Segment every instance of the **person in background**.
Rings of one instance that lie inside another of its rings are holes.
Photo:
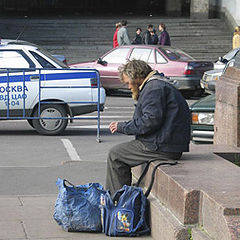
[[[127,28],[127,22],[126,20],[122,20],[121,22],[121,26],[117,33],[117,37],[118,45],[120,46],[125,45],[129,45],[131,44],[128,33]]]
[[[142,44],[142,38],[141,34],[142,30],[141,28],[137,28],[136,31],[136,35],[132,42],[132,44]]]
[[[118,43],[117,36],[118,31],[121,27],[121,23],[119,22],[115,24],[116,29],[114,34],[113,37],[113,48],[114,48],[118,47]]]
[[[158,44],[160,45],[164,45],[171,46],[170,36],[169,35],[167,31],[166,32],[166,28],[165,24],[160,24],[159,27],[160,35],[158,40]]]
[[[233,49],[238,48],[240,47],[240,26],[237,26],[234,31],[233,37],[232,40],[232,45]]]
[[[145,32],[143,36],[143,44],[148,45],[156,45],[158,42],[158,38],[155,30],[152,24],[149,24],[146,31]]]
[[[123,83],[127,84],[132,93],[133,99],[137,101],[134,114],[131,120],[123,122],[111,122],[109,126],[111,133],[120,133],[128,135],[135,135],[135,140],[121,143],[113,147],[109,150],[107,162],[106,189],[110,190],[110,193],[113,194],[124,185],[131,185],[132,178],[131,169],[132,167],[157,159],[160,161],[173,161],[178,160],[182,157],[182,152],[188,152],[190,140],[190,125],[191,119],[188,104],[178,89],[168,82],[163,79],[161,75],[157,71],[153,71],[151,67],[145,62],[141,60],[132,60],[123,65],[119,68],[120,78]]]

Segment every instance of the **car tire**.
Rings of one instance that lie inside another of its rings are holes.
[[[58,135],[62,133],[65,129],[68,123],[68,119],[33,119],[33,126],[36,130],[39,133],[43,135]],[[63,105],[56,105],[48,104],[46,105],[42,105],[40,111],[40,117],[43,118],[56,118],[67,117],[67,114],[65,109]],[[38,108],[37,108],[34,113],[34,117],[38,117]]]
[[[113,95],[114,91],[111,89],[105,89],[106,95],[106,96],[110,96]]]

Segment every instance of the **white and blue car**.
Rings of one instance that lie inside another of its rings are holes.
[[[98,72],[94,69],[70,69],[65,64],[54,57],[38,46],[24,41],[6,40],[1,40],[0,49],[0,119],[6,120],[15,119],[26,119],[32,127],[41,134],[48,135],[54,135],[61,134],[67,126],[69,119],[73,119],[76,116],[97,111],[103,110],[105,99],[105,91],[100,85]]]

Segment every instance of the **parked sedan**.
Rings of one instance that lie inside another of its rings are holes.
[[[178,80],[178,88],[186,92],[190,95],[194,94],[195,91],[200,90],[201,92],[200,80],[204,72],[213,68],[213,63],[205,61],[197,61],[186,53],[179,49],[167,46],[135,45],[130,45],[128,46],[122,46],[111,50],[97,60],[90,62],[79,63],[70,65],[70,67],[85,67],[96,68],[100,73],[102,86],[107,90],[118,89],[126,89],[127,87],[120,82],[118,74],[118,68],[129,60],[138,59],[145,61],[154,69],[165,74],[171,80]]]

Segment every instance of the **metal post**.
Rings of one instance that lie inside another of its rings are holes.
[[[101,143],[99,142],[101,142],[100,135],[100,76],[98,71],[96,69],[97,81],[98,93],[97,112],[97,142]]]
[[[7,120],[9,117],[9,104],[10,106],[9,97],[9,83],[10,79],[9,74],[9,69],[7,69],[7,90],[8,88],[7,95]]]

